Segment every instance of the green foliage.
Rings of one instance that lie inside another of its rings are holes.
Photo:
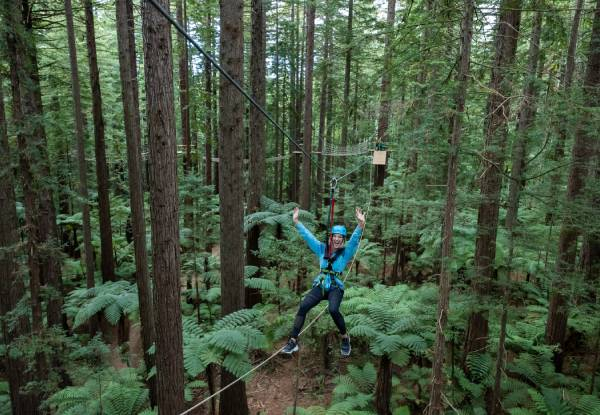
[[[385,354],[391,356],[402,350],[418,354],[424,353],[428,347],[428,342],[423,336],[422,326],[428,324],[428,317],[420,312],[423,306],[422,301],[427,301],[427,297],[420,297],[418,292],[413,294],[407,287],[398,285],[393,287],[377,286],[372,290],[361,288],[350,288],[347,292],[347,298],[342,304],[343,310],[347,312],[346,320],[349,327],[349,332],[352,336],[363,338],[368,341],[371,352],[375,355]],[[399,354],[395,356],[403,360]],[[420,291],[425,294],[427,289]]]
[[[47,403],[54,413],[61,415],[72,415],[84,413],[101,413],[109,415],[136,415],[149,406],[148,397],[148,392],[135,370],[127,368],[119,370],[109,369],[95,373],[82,385],[68,387],[55,393],[48,399]]]
[[[67,316],[74,318],[73,328],[75,328],[86,322],[94,316],[103,311],[104,316],[111,325],[116,325],[122,316],[128,316],[138,312],[138,306],[137,285],[125,281],[118,281],[101,284],[89,289],[85,288],[74,289],[67,297],[64,308]]]
[[[262,326],[261,312],[255,309],[243,309],[226,316],[217,321],[213,326],[203,330],[192,317],[187,317],[183,319],[184,339],[184,367],[189,376],[193,378],[204,371],[209,364],[221,365],[237,377],[246,373],[252,366],[249,359],[249,352],[266,347],[266,339],[264,335],[258,328]]]

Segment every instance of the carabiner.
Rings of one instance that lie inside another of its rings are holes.
[[[331,190],[335,190],[337,186],[338,182],[338,179],[336,177],[332,177],[330,183],[330,188]]]

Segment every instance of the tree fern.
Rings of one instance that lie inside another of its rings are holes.
[[[64,309],[68,316],[74,318],[73,326],[75,328],[88,321],[90,318],[103,311],[106,318],[111,324],[116,325],[120,318],[124,315],[128,315],[138,311],[138,305],[137,286],[127,281],[122,280],[114,282],[108,282],[101,284],[89,289],[83,288],[73,290],[68,296],[66,300]]]
[[[53,394],[46,402],[56,415],[99,413],[101,408],[104,415],[132,415],[137,414],[148,406],[148,391],[145,386],[140,380],[134,369],[127,368],[122,370],[109,369],[99,372],[88,378],[84,384],[65,388]]]

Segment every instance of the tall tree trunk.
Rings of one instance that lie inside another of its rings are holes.
[[[586,71],[583,88],[585,110],[575,132],[575,139],[572,151],[572,158],[567,189],[567,203],[574,205],[584,196],[585,181],[587,177],[590,158],[597,148],[590,131],[592,120],[590,112],[600,106],[600,0],[597,0],[594,16]],[[557,277],[553,284],[545,335],[547,344],[559,344],[562,350],[555,355],[555,366],[557,371],[562,371],[563,351],[568,317],[568,305],[563,290],[567,284],[570,274],[574,269],[576,258],[577,241],[581,224],[573,223],[572,219],[568,216],[563,219],[559,238],[558,253],[556,267]]]
[[[155,286],[154,297],[156,328],[157,401],[160,414],[172,414],[182,412],[184,408],[184,381],[180,283],[179,208],[177,170],[177,150],[173,82],[172,48],[169,22],[149,3],[145,3],[143,15],[144,52],[150,171],[150,205],[152,236],[152,261]],[[169,0],[158,1],[165,9],[169,11]]]
[[[32,17],[27,1],[17,2],[4,1],[2,7],[7,24],[6,36],[11,78],[12,106],[13,118],[17,131],[17,139],[25,212],[25,223],[27,231],[27,248],[31,312],[31,333],[40,336],[43,328],[42,301],[40,290],[42,279],[61,293],[60,267],[52,249],[55,221],[51,192],[43,187],[40,178],[48,176],[48,165],[40,87],[37,68],[36,47],[30,34],[33,28],[31,21]],[[48,367],[45,354],[36,352],[33,370],[16,371],[16,375],[22,374],[19,384],[25,384],[30,380],[45,382],[48,375]],[[61,324],[61,314],[62,298],[60,293],[47,301],[47,320],[49,326]],[[42,392],[38,391],[25,397],[21,402],[25,413],[42,413],[38,408],[44,397]],[[25,335],[29,330],[24,319],[19,319],[17,326]],[[24,291],[17,282],[13,287],[16,291],[13,300],[18,299],[18,291]]]
[[[179,100],[181,126],[182,144],[184,148],[183,165],[183,171],[186,176],[192,171],[192,155],[191,150],[192,146],[191,137],[190,109],[189,88],[189,64],[187,42],[183,35],[178,33],[177,38],[178,44]],[[187,192],[184,197],[184,226],[189,229],[193,227],[193,199]],[[176,0],[176,13],[179,24],[187,30],[186,0]]]
[[[37,408],[41,402],[39,393],[22,393],[21,389],[30,381],[34,380],[31,374],[27,372],[27,363],[11,352],[11,342],[20,336],[29,334],[31,330],[28,318],[24,316],[19,318],[14,326],[8,324],[6,318],[8,313],[12,313],[25,294],[25,285],[21,274],[17,272],[17,265],[16,261],[18,240],[17,228],[18,222],[14,186],[13,166],[8,141],[4,104],[4,94],[2,82],[0,77],[0,213],[0,268],[0,317],[3,343],[7,348],[8,352],[3,360],[7,373],[12,413],[18,415],[24,415],[37,413]]]
[[[249,214],[254,213],[260,210],[260,200],[263,193],[265,172],[265,118],[256,107],[250,106],[250,131],[251,139],[250,143],[249,190],[247,208]],[[252,47],[250,67],[252,92],[255,99],[263,108],[266,103],[266,87],[265,83],[266,69],[265,53],[266,45],[265,35],[266,29],[264,5],[264,0],[252,0]],[[260,226],[255,226],[248,230],[246,248],[246,259],[248,265],[261,266],[257,252],[259,248]],[[261,294],[259,289],[245,288],[245,306],[250,308],[261,301]]]
[[[288,113],[289,119],[289,135],[297,140],[300,138],[296,134],[299,115],[296,110],[296,104],[299,87],[297,78],[298,52],[295,47],[297,43],[296,39],[297,35],[296,26],[297,14],[297,6],[296,2],[292,2],[290,9],[291,14],[290,19],[292,27],[290,37],[290,41],[291,47],[288,56],[289,64],[290,90],[289,109]],[[288,180],[288,200],[298,202],[298,191],[296,178],[297,176],[296,171],[299,165],[297,154],[299,150],[291,141],[289,144],[289,150],[291,157],[289,161]]]
[[[536,77],[539,58],[540,46],[540,41],[542,26],[542,12],[536,12],[533,23],[532,32],[529,48],[527,77],[523,91],[523,101],[518,115],[517,136],[513,148],[511,176],[511,180],[509,184],[509,189],[508,206],[506,218],[506,227],[511,233],[510,239],[514,241],[514,235],[512,235],[517,220],[520,195],[523,185],[523,177],[528,136],[536,116],[537,81]],[[509,256],[512,256],[513,245],[509,246]]]
[[[39,296],[39,283],[47,284],[55,290],[55,294],[48,297],[47,312],[48,326],[63,324],[62,303],[62,285],[59,254],[57,245],[58,235],[52,188],[41,182],[40,178],[51,179],[48,156],[36,46],[33,34],[33,15],[28,0],[22,0],[13,4],[9,2],[3,7],[7,14],[7,22],[9,22],[8,45],[13,101],[19,115],[18,120],[22,125],[18,137],[20,165],[22,173],[29,247],[28,249],[30,277],[30,286],[38,288],[32,292],[33,330],[41,329],[41,300]]]
[[[243,97],[226,78],[220,77],[219,131],[220,135],[219,145],[220,217],[221,264],[222,316],[227,315],[244,307],[244,263],[243,224],[243,187],[242,170],[243,116],[244,112]],[[239,84],[243,84],[243,0],[220,0],[220,60],[223,67]],[[234,414],[245,415],[249,413],[244,382],[239,382],[222,393],[219,414]],[[237,378],[223,367],[221,371],[221,387],[225,386]]]
[[[377,142],[383,142],[387,137],[387,131],[389,126],[390,108],[391,80],[391,70],[392,48],[391,35],[393,32],[395,17],[395,12],[396,0],[388,0],[387,19],[387,29],[385,37],[384,58],[382,73],[381,90],[378,124],[377,135]],[[383,186],[386,173],[385,165],[375,165],[374,186],[379,187]]]
[[[213,183],[212,171],[213,167],[212,159],[213,132],[213,96],[212,65],[207,57],[204,57],[204,64],[205,100],[205,185],[212,185]],[[212,19],[210,11],[208,10],[206,23],[210,33],[212,33]]]
[[[470,70],[470,62],[474,8],[474,0],[465,0],[465,12],[462,23],[461,48],[458,74],[457,78],[458,84],[454,100],[455,112],[452,116],[452,128],[448,160],[447,189],[442,238],[442,256],[436,324],[436,334],[432,372],[431,391],[428,411],[428,415],[440,415],[444,413],[444,407],[442,401],[443,388],[445,383],[443,373],[445,354],[445,331],[448,315],[450,287],[451,283],[451,271],[450,267],[453,250],[453,228],[456,205],[458,161],[458,154],[462,132],[462,124],[465,107],[467,89]]]
[[[466,370],[466,356],[472,352],[482,352],[487,349],[488,323],[484,297],[489,290],[494,267],[502,175],[507,137],[507,126],[510,110],[511,81],[508,73],[514,60],[519,32],[521,12],[521,0],[503,0],[500,7],[499,21],[496,28],[496,48],[489,88],[490,92],[487,104],[487,115],[484,133],[485,139],[483,155],[483,172],[481,176],[481,193],[478,214],[478,226],[475,257],[476,278],[473,283],[473,288],[480,300],[480,308],[472,312],[469,319],[463,358]]]
[[[179,72],[179,91],[182,143],[185,149],[184,162],[184,172],[187,176],[191,169],[191,144],[190,121],[189,82],[189,64],[187,42],[183,35],[178,33],[177,38],[178,42],[179,62],[178,68]],[[176,9],[177,19],[180,25],[187,29],[187,17],[184,12],[186,7],[185,4],[186,0],[176,0]]]
[[[91,0],[84,0],[86,26],[87,48],[92,96],[92,111],[94,126],[96,169],[98,192],[98,200],[101,250],[101,269],[103,282],[115,280],[112,235],[109,193],[109,172],[106,158],[104,124],[102,109],[102,99],[100,87],[100,79],[97,59],[93,10]]]
[[[33,128],[26,128],[33,119],[34,115],[32,110],[31,95],[27,87],[31,85],[30,69],[31,65],[27,52],[27,44],[22,35],[23,27],[19,5],[7,1],[3,4],[3,8],[7,13],[7,19],[10,28],[7,34],[7,48],[10,62],[13,123],[17,129],[17,138],[19,154],[19,165],[23,192],[25,212],[25,223],[27,231],[27,245],[30,295],[32,317],[31,322],[33,332],[37,334],[41,331],[43,324],[42,310],[40,292],[41,256],[38,247],[41,243],[38,229],[39,225],[39,185],[36,179],[40,161],[30,158],[30,154],[39,154],[40,138],[33,133]]]
[[[504,371],[504,363],[506,331],[509,295],[510,274],[512,270],[512,263],[514,255],[514,242],[516,237],[515,226],[517,224],[520,195],[523,187],[523,174],[525,167],[525,156],[529,131],[535,119],[537,91],[536,82],[537,66],[538,66],[543,15],[539,10],[534,16],[531,38],[529,46],[527,76],[523,90],[523,102],[518,116],[517,137],[513,145],[511,180],[509,184],[509,190],[508,205],[506,217],[506,228],[509,234],[509,241],[507,271],[506,281],[504,281],[501,323],[498,346],[496,357],[496,369],[494,386],[491,399],[488,403],[487,411],[493,415],[502,414],[501,395],[501,382]]]
[[[575,69],[575,58],[581,18],[581,14],[583,6],[583,0],[576,0],[575,9],[570,35],[565,66],[561,82],[561,88],[565,99],[569,99],[571,92],[571,87]],[[569,124],[566,115],[560,114],[558,122],[558,136],[554,148],[552,156],[552,160],[559,163],[564,157],[564,147],[568,136]],[[555,198],[552,198],[546,216],[546,223],[554,224],[555,211],[557,202]],[[551,185],[549,194],[554,195],[559,185],[561,177],[560,171],[557,172],[551,176]]]
[[[354,0],[348,0],[348,12],[345,42],[346,45],[345,58],[343,94],[343,117],[341,129],[340,147],[345,148],[348,144],[348,125],[350,121],[351,104],[350,101],[350,91],[353,41],[353,22]],[[338,206],[341,217],[344,217],[344,187],[339,188]],[[345,168],[345,157],[339,157],[339,169],[343,172]]]
[[[280,70],[280,58],[279,39],[280,35],[279,12],[278,4],[276,1],[275,6],[275,59],[274,65],[275,81],[275,95],[273,104],[276,123],[281,124],[281,113],[280,109],[281,93]],[[275,199],[280,200],[279,191],[281,185],[280,181],[282,176],[281,172],[282,166],[282,160],[277,159],[275,162],[274,175],[274,179],[273,183],[274,187],[272,194]],[[278,129],[274,129],[275,150],[275,154],[278,158],[282,156],[283,151],[283,147],[281,139],[281,134]]]
[[[81,199],[82,223],[82,228],[84,244],[85,267],[87,287],[91,288],[95,286],[94,275],[94,253],[91,241],[91,233],[90,212],[88,199],[87,176],[87,168],[85,148],[85,138],[82,109],[77,57],[73,20],[71,0],[64,0],[65,12],[67,24],[67,32],[69,51],[72,91],[74,107],[75,131],[77,146],[79,181],[79,195]]]
[[[301,191],[300,204],[304,210],[310,210],[311,192],[311,159],[309,156],[312,150],[312,136],[313,132],[312,123],[313,80],[314,52],[315,14],[315,1],[309,0],[306,11],[307,30],[306,35],[305,85],[304,96],[304,124],[303,135],[304,149],[306,153],[303,158],[302,169]]]
[[[117,0],[116,7],[117,34],[119,54],[119,66],[127,148],[128,173],[131,215],[131,223],[133,238],[138,296],[139,303],[144,360],[147,371],[154,366],[154,356],[148,352],[155,339],[154,311],[146,245],[146,231],[144,207],[144,199],[142,178],[141,133],[138,94],[138,87],[135,49],[130,51],[132,43],[130,37],[133,33],[133,27],[132,0]],[[150,399],[152,407],[156,405],[156,377],[154,376],[147,380],[150,391]]]
[[[321,86],[319,102],[319,125],[317,159],[319,165],[323,165],[323,156],[326,122],[326,117],[328,104],[327,100],[330,81],[328,77],[328,73],[330,69],[330,64],[329,59],[331,43],[332,30],[330,22],[330,16],[329,7],[326,10],[324,25],[325,35],[323,50],[323,55],[321,81]],[[317,219],[319,219],[321,214],[321,209],[323,205],[323,173],[322,169],[317,169],[316,186],[315,193]]]
[[[379,367],[377,373],[377,377],[375,393],[375,407],[378,415],[392,415],[390,405],[392,382],[392,363],[390,358],[385,354],[381,356]]]

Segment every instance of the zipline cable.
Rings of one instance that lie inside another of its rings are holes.
[[[209,60],[212,65],[254,106],[300,151],[319,169],[327,176],[331,177],[323,167],[312,157],[310,153],[296,142],[271,116],[251,95],[247,93],[231,75],[221,67],[219,63],[199,45],[175,19],[155,0],[145,0],[156,8],[177,30],[183,36],[205,57]]]
[[[187,415],[202,405],[220,394],[227,389],[254,372],[278,355],[283,350],[285,346],[282,346],[267,358],[228,384],[180,414],[181,415]],[[360,250],[360,246],[365,232],[364,228],[358,243],[358,247],[347,270],[346,274],[341,282],[345,282],[351,271],[357,255]],[[311,327],[324,313],[328,308],[328,306],[324,306],[322,310],[300,331],[298,337]],[[365,220],[367,219],[370,211],[372,198],[372,187],[373,179],[372,181],[373,168],[370,171],[368,205],[365,214]]]

